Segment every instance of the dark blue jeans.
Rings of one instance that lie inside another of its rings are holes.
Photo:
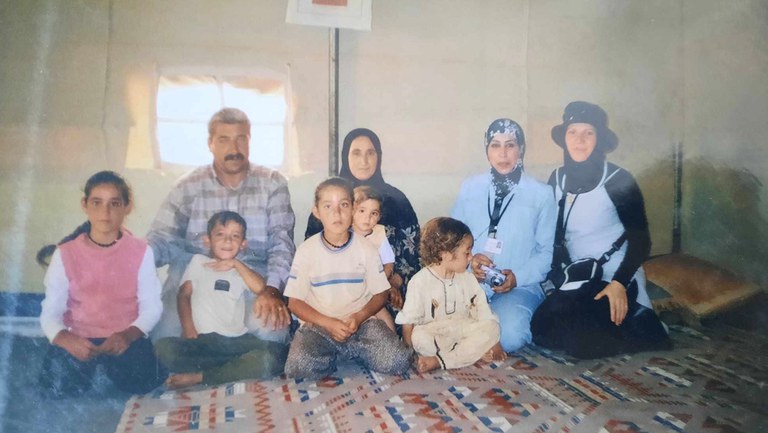
[[[43,360],[42,369],[38,384],[42,394],[57,398],[82,395],[91,388],[94,373],[98,365],[103,365],[107,375],[119,390],[134,394],[145,394],[164,382],[168,374],[166,369],[157,362],[151,341],[146,338],[140,338],[132,343],[124,353],[118,356],[100,355],[84,362],[77,359],[60,347],[51,344]],[[97,346],[107,339],[102,338],[88,339]]]

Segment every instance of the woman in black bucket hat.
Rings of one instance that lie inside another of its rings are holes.
[[[562,123],[552,128],[551,135],[555,143],[564,149],[564,165],[553,172],[549,180],[558,203],[558,214],[552,270],[549,276],[550,288],[554,289],[534,315],[531,326],[534,342],[545,347],[564,350],[572,356],[587,359],[646,350],[671,349],[671,342],[663,326],[653,310],[646,289],[645,275],[641,265],[649,255],[651,242],[642,194],[634,178],[629,172],[606,160],[606,155],[618,146],[618,137],[608,126],[608,116],[602,108],[589,102],[573,101],[565,107]]]

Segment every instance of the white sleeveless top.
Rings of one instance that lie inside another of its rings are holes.
[[[605,185],[621,168],[609,173],[605,162],[603,176],[597,187],[585,193],[575,194],[567,193],[564,212],[564,221],[567,221],[565,236],[565,242],[572,261],[587,258],[593,258],[597,259],[610,249],[613,243],[624,233],[625,229],[618,216],[616,209],[607,192]],[[608,262],[603,265],[603,280],[610,281],[624,258],[627,250],[626,240],[619,250],[612,254]],[[646,291],[646,280],[644,271],[641,265],[633,276],[638,286],[638,292],[637,303],[652,309],[651,303]],[[562,196],[566,175],[561,179],[557,176],[558,182],[554,192],[558,203]]]

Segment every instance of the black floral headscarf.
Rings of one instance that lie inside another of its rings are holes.
[[[504,174],[499,173],[495,168],[491,167],[492,182],[495,190],[495,205],[500,207],[503,200],[515,187],[518,183],[524,169],[523,159],[525,152],[525,138],[523,130],[518,123],[510,119],[505,118],[501,118],[492,122],[487,129],[485,136],[485,148],[487,156],[488,147],[492,140],[496,134],[510,134],[514,139],[520,148],[520,156],[515,167],[510,173]]]
[[[387,238],[395,254],[395,271],[404,278],[403,292],[411,276],[415,274],[420,268],[418,250],[420,235],[420,229],[417,216],[410,202],[402,191],[384,181],[381,170],[382,158],[382,151],[380,139],[374,132],[366,128],[358,128],[349,132],[344,139],[341,154],[341,165],[339,176],[352,182],[354,187],[365,185],[374,189],[383,197],[382,204],[382,215],[379,223],[386,227]],[[359,180],[353,176],[349,166],[349,154],[352,142],[362,136],[367,137],[371,142],[378,156],[376,170],[370,178],[365,180]],[[306,239],[323,229],[319,220],[310,215],[305,235]]]

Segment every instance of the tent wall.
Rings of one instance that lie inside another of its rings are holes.
[[[380,134],[384,148],[384,178],[407,193],[422,221],[449,212],[462,178],[488,169],[481,138],[487,124],[497,117],[510,117],[522,123],[527,135],[526,170],[544,182],[563,157],[548,135],[566,103],[577,98],[602,104],[622,144],[609,158],[633,172],[645,194],[655,254],[670,252],[673,208],[673,147],[683,142],[683,250],[732,268],[765,284],[760,261],[768,252],[768,204],[766,164],[768,153],[762,134],[768,112],[768,1],[736,0],[725,3],[713,0],[643,1],[588,0],[566,1],[487,0],[481,3],[455,0],[375,0],[372,32],[340,31],[340,138],[353,127],[366,126]],[[296,146],[290,150],[285,168],[297,217],[296,240],[301,241],[315,185],[328,173],[328,29],[285,24],[285,2],[270,0],[62,1],[0,0],[0,145],[0,196],[6,201],[0,208],[0,291],[42,292],[42,271],[32,258],[39,247],[59,239],[84,219],[78,204],[82,182],[96,170],[113,169],[124,173],[135,189],[136,206],[127,224],[136,234],[144,235],[158,207],[182,170],[156,166],[152,149],[154,97],[159,72],[178,69],[270,71],[287,77],[293,110],[291,129]],[[205,136],[189,146],[207,146]]]

